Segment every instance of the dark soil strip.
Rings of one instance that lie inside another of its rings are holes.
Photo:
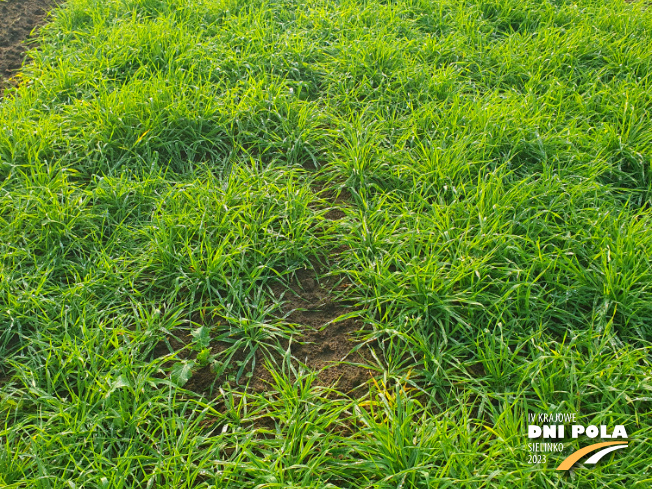
[[[48,11],[56,5],[57,1],[53,0],[0,0],[0,93],[9,83],[8,79],[12,76],[21,68],[27,47],[24,41],[30,38],[32,31],[36,28],[44,24]]]

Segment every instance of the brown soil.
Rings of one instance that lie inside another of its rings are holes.
[[[314,270],[300,270],[289,289],[279,284],[272,288],[273,294],[284,301],[282,314],[287,315],[286,321],[297,325],[300,330],[290,345],[286,342],[282,346],[285,350],[289,347],[292,357],[312,370],[319,372],[315,385],[327,387],[334,386],[341,392],[355,396],[365,395],[363,387],[371,377],[370,371],[359,365],[369,363],[360,351],[350,353],[354,347],[353,336],[362,326],[358,319],[352,318],[332,323],[336,318],[353,311],[351,305],[334,299],[331,289],[343,290],[349,285],[345,283],[337,285],[332,280],[322,279],[319,283]],[[198,393],[209,394],[213,386],[218,388],[226,379],[218,379],[209,365],[194,371],[193,375],[184,387]],[[270,390],[273,380],[265,365],[265,355],[260,350],[256,356],[256,363],[248,385],[250,391],[260,393]],[[188,334],[177,339],[168,338],[169,347],[163,341],[155,349],[152,356],[159,357],[170,352],[181,350],[194,339]],[[218,355],[225,349],[226,345],[215,342],[211,344],[212,353]],[[187,350],[179,353],[178,358],[193,358],[195,354]],[[240,352],[232,359],[237,362],[245,359],[247,352]],[[281,356],[274,354],[270,360],[280,366],[282,362]],[[240,381],[243,387],[247,380],[243,377]],[[173,365],[170,361],[167,368]]]
[[[297,279],[283,297],[286,301],[285,308],[287,312],[293,311],[288,317],[288,321],[300,325],[303,330],[298,342],[293,343],[290,348],[293,356],[313,370],[319,370],[318,385],[327,386],[335,385],[340,391],[354,395],[362,393],[356,391],[370,379],[369,371],[357,365],[367,363],[360,352],[350,353],[355,345],[353,339],[354,333],[363,327],[355,317],[332,323],[336,318],[353,311],[351,305],[335,299],[330,290],[336,284],[324,278],[319,284],[313,270],[302,270],[297,273]],[[258,390],[264,387],[271,378],[264,368],[257,366],[254,372],[254,388]],[[273,291],[278,298],[284,293],[283,288],[279,286]],[[337,287],[341,290],[346,288],[349,284],[343,283]]]
[[[56,0],[0,0],[0,93],[5,86],[10,83],[9,78],[15,74],[22,66],[24,55],[27,47],[24,41],[30,38],[33,30],[44,23],[48,12],[57,2]]]
[[[346,214],[342,209],[343,206],[351,202],[352,197],[349,191],[345,189],[343,189],[338,192],[331,190],[327,190],[320,186],[314,188],[315,193],[329,203],[331,207],[324,216],[327,220],[334,221],[339,220],[344,218]]]

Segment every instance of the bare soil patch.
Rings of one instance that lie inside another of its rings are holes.
[[[290,344],[284,341],[283,348],[288,349],[295,360],[304,364],[310,369],[319,373],[315,384],[326,387],[334,386],[341,392],[358,397],[365,394],[363,387],[371,378],[370,371],[360,365],[370,363],[361,351],[352,352],[355,346],[354,335],[363,325],[355,317],[337,320],[341,316],[353,311],[351,304],[336,298],[332,290],[344,290],[349,285],[345,283],[336,284],[332,279],[318,279],[314,270],[299,270],[295,279],[288,287],[277,285],[272,288],[273,294],[284,301],[283,313],[287,321],[298,325],[300,331]],[[260,393],[270,390],[273,379],[266,366],[264,353],[260,349],[256,355],[255,365],[252,373],[250,366],[246,371],[253,374],[239,381],[243,385],[248,382],[248,390]],[[210,394],[213,388],[224,382],[225,378],[217,379],[212,367],[208,365],[195,369],[185,388],[198,393]],[[168,338],[169,347],[165,342],[159,343],[152,353],[155,358],[179,350],[178,359],[194,359],[196,353],[184,348],[194,340],[188,332],[179,338]],[[214,340],[211,344],[212,353],[219,356],[228,346]],[[245,351],[236,353],[232,360],[233,364],[243,361],[247,356]],[[283,357],[274,354],[272,360],[280,366]]]
[[[45,23],[47,12],[55,6],[58,2],[54,0],[0,0],[0,93],[10,82],[10,78],[21,68],[27,46],[24,42],[31,37],[33,30]]]
[[[288,317],[288,321],[300,325],[303,329],[300,342],[291,345],[292,356],[312,369],[320,371],[318,383],[324,386],[335,385],[340,391],[352,394],[371,378],[367,369],[355,365],[367,363],[360,352],[351,352],[355,345],[353,339],[355,332],[361,329],[362,325],[355,317],[334,322],[337,318],[353,311],[351,305],[336,298],[330,290],[336,285],[325,278],[318,282],[315,272],[311,270],[302,270],[297,273],[297,279],[283,297],[286,301],[285,306],[288,312],[293,311]],[[260,370],[258,378],[254,372],[254,379],[265,381],[266,372]],[[274,292],[277,296],[284,292],[279,286]],[[349,284],[341,283],[337,287],[344,289]]]

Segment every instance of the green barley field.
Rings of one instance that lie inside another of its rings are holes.
[[[234,488],[649,488],[652,482],[652,12],[646,2],[579,0],[68,0],[53,11],[14,87],[0,99],[0,487],[16,489]],[[534,464],[528,438],[528,414],[570,413],[585,425],[625,426],[629,445],[593,465],[579,464],[569,471],[554,470],[565,457],[582,446],[608,440],[566,437],[562,448]]]

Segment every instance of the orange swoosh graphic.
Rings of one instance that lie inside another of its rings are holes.
[[[556,470],[567,470],[571,468],[575,462],[576,462],[585,455],[600,448],[615,445],[627,445],[627,442],[604,442],[587,446],[575,452],[569,456],[558,466]]]

